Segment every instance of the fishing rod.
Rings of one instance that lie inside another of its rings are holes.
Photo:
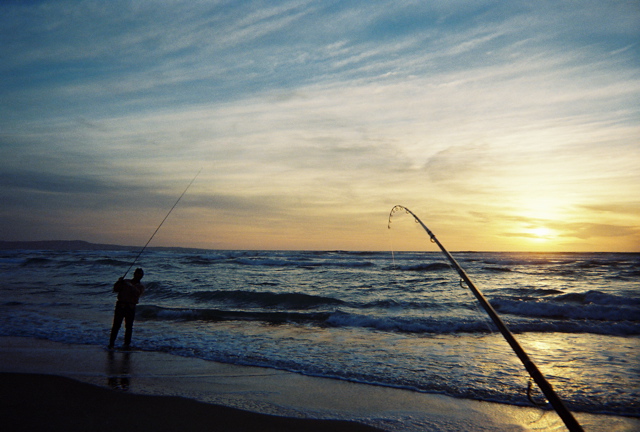
[[[202,170],[201,168],[178,198],[171,208],[162,221],[153,233],[147,242],[135,258],[125,273],[122,278],[126,277],[128,273],[137,261],[161,227],[182,198],[198,176]]]
[[[542,391],[552,406],[561,418],[570,432],[583,432],[583,429],[556,393],[552,386],[529,357],[499,316],[481,292],[475,285],[453,257],[445,248],[436,237],[427,227],[412,211],[405,207],[400,205],[396,205],[392,209],[389,215],[388,227],[390,230],[391,218],[396,211],[404,210],[408,214],[412,215],[417,223],[419,223],[429,236],[432,242],[436,244],[444,254],[462,279],[467,285],[481,305],[485,310],[498,328],[506,340],[519,358],[530,375]]]

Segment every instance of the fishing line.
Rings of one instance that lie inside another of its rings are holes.
[[[425,231],[429,236],[432,242],[438,246],[474,295],[478,301],[498,328],[515,353],[521,361],[525,368],[563,421],[570,432],[583,432],[582,428],[573,415],[566,407],[553,388],[514,337],[497,313],[486,299],[482,293],[475,285],[453,257],[430,230],[426,226],[412,211],[405,207],[400,205],[395,205],[392,209],[389,215],[389,221],[388,228],[390,228],[391,220],[394,213],[402,210],[414,217],[415,221],[420,224]]]
[[[492,323],[490,319],[484,314],[480,310],[479,306],[476,302],[472,302],[472,306],[477,313],[478,317],[486,327],[489,333],[494,333],[496,332],[494,327],[492,327]],[[462,293],[466,296],[471,295],[464,285],[464,280],[459,278],[459,284],[462,289]],[[444,260],[444,264],[446,264],[451,270],[456,271],[455,267],[447,260]],[[389,233],[390,233],[391,223],[392,222],[391,217],[394,211],[389,215],[388,224]],[[409,211],[405,210],[406,214],[410,214]],[[418,224],[418,220],[414,219],[416,224]],[[392,239],[391,234],[388,238]],[[435,243],[432,239],[431,243]],[[393,248],[392,250],[392,258],[393,256]],[[394,260],[394,266],[395,264],[395,258]],[[389,241],[392,243],[392,240]]]
[[[478,302],[472,300],[471,305],[481,323],[485,326],[489,334],[496,334],[497,330],[494,324],[488,316],[480,310],[480,306]],[[528,374],[528,379],[526,393],[528,400],[535,406],[542,408],[548,406],[548,401],[540,402],[533,399],[533,378]],[[467,288],[463,279],[459,278],[458,284],[464,297],[473,300],[472,293]],[[445,262],[451,270],[456,271],[456,268],[447,259]],[[391,216],[393,213],[389,217],[388,226],[390,234],[391,222]],[[405,210],[405,213],[411,215],[409,211]],[[430,241],[435,244],[435,242],[432,237]],[[415,223],[419,224],[418,220],[414,219]]]
[[[123,278],[125,277],[137,261],[161,227],[182,198],[198,176],[202,170],[202,167],[194,177],[182,193],[178,198],[164,218],[155,230],[149,239],[144,246],[140,251],[131,264],[123,276]]]
[[[527,396],[529,400],[532,404],[541,408],[547,407],[548,401],[546,400],[539,402],[533,399],[533,384],[534,382],[532,377],[529,377],[527,388]]]
[[[495,326],[491,325],[494,323],[480,310],[480,305],[476,302],[472,302],[472,306],[478,317],[491,335],[496,334]],[[459,285],[462,289],[467,299],[468,298],[472,298],[470,293],[464,285],[464,280],[460,279],[459,281]],[[454,267],[450,265],[450,268],[455,271]]]
[[[395,248],[392,235],[391,234],[389,230],[388,232],[388,236],[390,247],[392,259],[392,268],[396,269],[395,254]]]

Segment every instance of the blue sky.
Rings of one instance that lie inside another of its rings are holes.
[[[386,229],[387,214],[395,203],[412,208],[451,250],[497,250],[640,251],[640,5],[633,1],[446,1],[341,1],[220,2],[31,1],[0,4],[0,80],[0,240],[80,239],[108,243],[143,245],[199,168],[203,171],[154,240],[154,245],[242,249],[432,249],[408,218]]]

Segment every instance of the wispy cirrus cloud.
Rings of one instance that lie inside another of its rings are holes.
[[[224,215],[219,222],[237,237],[250,212],[260,213],[266,222],[253,221],[264,238],[277,239],[276,220],[290,227],[316,225],[341,213],[352,217],[356,207],[365,219],[345,223],[354,233],[377,223],[377,209],[402,202],[444,220],[445,234],[494,233],[495,248],[525,248],[531,245],[502,242],[500,233],[525,232],[526,220],[541,224],[565,223],[564,230],[578,240],[571,248],[594,248],[592,232],[625,232],[634,239],[638,215],[620,210],[636,206],[640,151],[637,146],[639,107],[637,6],[627,2],[582,2],[579,9],[570,3],[490,2],[314,2],[188,2],[158,3],[44,2],[0,5],[0,37],[10,42],[0,45],[0,122],[1,188],[3,202],[17,203],[5,215],[29,209],[44,216],[24,227],[22,237],[29,237],[29,225],[40,234],[51,221],[46,213],[80,221],[71,213],[127,206],[137,195],[141,211],[154,212],[201,167],[205,168],[183,211],[198,222]],[[93,212],[109,229],[103,237],[122,238],[121,221]],[[221,244],[214,231],[190,223],[200,242]],[[90,233],[90,226],[73,222],[68,236]],[[64,194],[65,200],[37,200],[41,194]],[[365,248],[387,247],[386,239],[374,239]],[[311,236],[303,235],[289,245],[302,248]],[[482,236],[481,247],[459,244],[462,249],[483,248],[487,240]],[[501,228],[491,223],[498,220],[516,225]],[[221,243],[233,248],[232,234]],[[314,248],[328,238],[320,233]],[[335,223],[325,229],[342,231]],[[327,241],[326,248],[342,248]]]

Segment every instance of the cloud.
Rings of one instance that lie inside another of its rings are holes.
[[[69,175],[61,175],[31,171],[7,172],[0,173],[0,183],[3,188],[10,188],[25,192],[58,193],[101,193],[108,189],[108,186],[103,182],[97,179],[85,177]]]
[[[481,217],[485,223],[491,224],[497,227],[504,226],[510,226],[514,228],[509,231],[501,231],[499,235],[504,237],[538,239],[543,239],[560,243],[568,239],[587,241],[596,240],[613,241],[621,238],[629,244],[637,243],[640,239],[640,227],[636,225],[630,225],[623,222],[614,223],[592,222],[575,222],[571,220],[540,218],[520,216],[490,216],[476,212],[475,217]],[[585,220],[599,221],[600,219],[583,214]]]
[[[453,146],[439,152],[429,158],[423,168],[434,182],[443,182],[461,180],[468,181],[470,176],[473,177],[477,175],[479,171],[485,171],[487,165],[491,164],[488,145],[478,145],[471,144],[464,146]]]
[[[81,215],[97,218],[114,233],[133,232],[106,216],[121,210],[133,221],[162,211],[201,166],[203,171],[184,205],[184,213],[199,221],[219,217],[226,228],[254,213],[303,225],[342,215],[366,215],[350,228],[354,233],[375,220],[375,209],[401,201],[417,209],[423,204],[433,216],[473,228],[506,217],[583,224],[564,228],[576,238],[593,239],[596,233],[624,232],[605,226],[633,228],[638,212],[623,211],[626,204],[634,201],[640,157],[637,141],[638,97],[637,7],[627,2],[582,2],[580,8],[569,2],[431,2],[398,1],[322,3],[298,0],[266,4],[262,2],[46,2],[0,5],[0,37],[10,42],[0,46],[0,131],[0,189],[13,209],[67,218],[70,232],[90,232]],[[54,223],[43,216],[32,229]],[[521,232],[517,225],[492,232]],[[198,236],[206,238],[204,222]]]
[[[596,238],[629,237],[638,238],[640,232],[640,228],[636,226],[625,226],[608,224],[586,223],[575,223],[573,224],[566,224],[564,227],[566,233],[562,234],[563,237],[574,237],[585,240]]]
[[[596,205],[586,205],[582,207],[585,209],[591,211],[616,214],[624,216],[629,216],[640,217],[640,202],[636,201],[631,202],[619,203],[618,202],[612,203],[608,203]]]

